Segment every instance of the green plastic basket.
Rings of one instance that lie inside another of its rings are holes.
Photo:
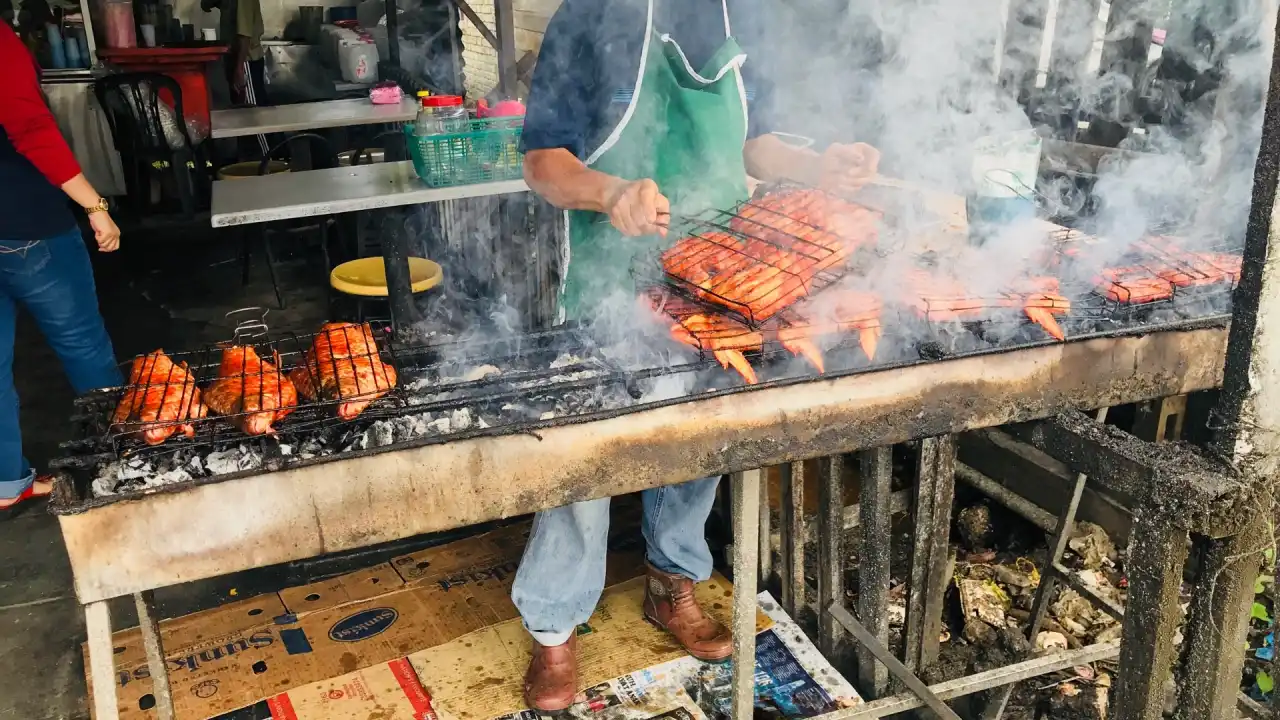
[[[522,155],[518,152],[523,122],[521,118],[495,118],[481,120],[471,120],[469,132],[421,136],[415,135],[413,122],[404,127],[406,141],[416,173],[430,187],[443,187],[522,178]]]

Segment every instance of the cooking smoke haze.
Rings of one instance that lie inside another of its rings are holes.
[[[1119,141],[1120,149],[1096,169],[1094,213],[1079,220],[1082,231],[1100,237],[1064,281],[1064,290],[1090,288],[1095,271],[1121,263],[1134,241],[1152,232],[1181,235],[1188,249],[1237,249],[1241,247],[1259,138],[1275,14],[1273,0],[1201,0],[1130,3],[1123,23],[1111,18],[1111,5],[1059,0],[1048,3],[1048,38],[1038,54],[1000,52],[1026,30],[1025,14],[1008,10],[1019,2],[973,3],[966,0],[810,0],[786,3],[757,3],[764,43],[745,42],[751,74],[763,77],[774,91],[754,108],[779,130],[813,138],[819,151],[829,142],[867,141],[881,149],[883,174],[963,197],[974,188],[972,147],[981,138],[1022,131],[1075,139],[1075,120],[1094,121],[1096,136],[1109,126],[1131,126],[1140,114],[1150,121]],[[996,296],[1026,277],[1044,275],[1045,226],[1034,223],[1015,224],[993,235],[981,248],[927,240],[947,233],[945,224],[909,202],[881,234],[882,257],[865,274],[851,273],[847,284],[882,295],[886,338],[884,361],[938,334],[938,323],[925,323],[903,308],[905,276],[924,261],[940,273],[956,275],[977,298]],[[452,260],[523,278],[505,287],[459,286],[463,295],[488,304],[452,310],[483,322],[460,322],[464,336],[483,342],[524,332],[528,311],[512,299],[529,296],[529,274],[501,264],[504,253],[482,250],[505,240],[489,237],[497,224],[492,207],[468,202],[452,204],[455,217],[465,207],[461,244],[445,253]],[[628,368],[688,362],[694,354],[668,337],[669,323],[638,310],[634,294],[625,288],[595,309],[589,321],[612,360]],[[1151,62],[1112,64],[1112,47],[1131,34],[1145,47],[1153,27],[1167,30],[1165,55]],[[1064,215],[1080,197],[1075,189],[1041,182],[1043,211]],[[1029,98],[1034,122],[1015,96],[1019,77],[1042,74]],[[747,13],[739,10],[734,25],[745,38],[753,36]],[[967,332],[958,322],[942,330],[957,338]],[[1080,63],[1064,62],[1070,48],[1082,49]],[[1179,69],[1199,72],[1196,83],[1185,83]],[[1016,309],[1006,312],[1012,325],[1023,320]]]

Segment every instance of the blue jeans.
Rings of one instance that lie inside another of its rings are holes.
[[[21,494],[34,481],[34,473],[23,455],[19,419],[19,401],[13,382],[13,363],[17,306],[20,302],[35,319],[43,334],[59,358],[71,384],[77,394],[98,388],[123,385],[123,381],[98,307],[91,262],[79,229],[75,228],[64,234],[34,243],[0,240],[0,497],[11,498]]]
[[[566,642],[576,626],[589,620],[604,587],[609,517],[609,497],[575,504],[537,513],[513,586],[512,597],[527,630],[542,646],[555,646]],[[642,492],[643,517],[642,527],[648,563],[664,572],[683,575],[700,583],[710,578],[713,560],[705,538],[705,524],[715,498],[718,476]]]

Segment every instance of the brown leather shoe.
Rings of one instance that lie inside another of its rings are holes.
[[[694,599],[694,581],[681,575],[664,573],[647,564],[647,581],[643,609],[645,618],[660,628],[670,633],[695,658],[712,663],[727,660],[732,654],[732,637],[729,629],[706,614]]]
[[[571,635],[566,643],[556,646],[542,646],[534,640],[531,661],[525,676],[524,687],[524,700],[531,709],[542,712],[556,712],[565,710],[571,706],[577,693],[578,677],[576,651],[576,636]]]

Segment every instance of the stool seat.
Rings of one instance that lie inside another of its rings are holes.
[[[382,257],[366,257],[342,263],[334,268],[330,274],[330,283],[333,289],[349,295],[376,297],[386,297],[388,292],[384,261]],[[443,270],[439,264],[426,258],[408,257],[412,292],[417,293],[427,290],[440,284],[443,278]]]

